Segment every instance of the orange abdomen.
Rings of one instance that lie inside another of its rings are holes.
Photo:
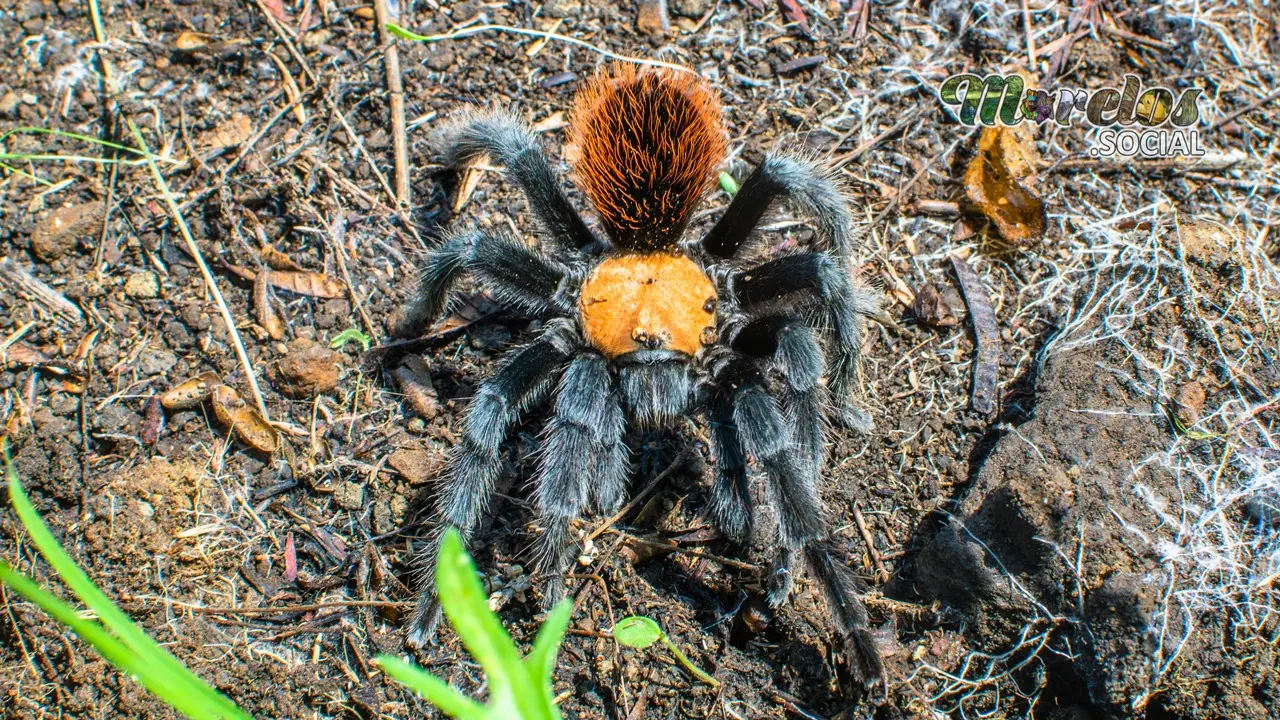
[[[590,344],[610,359],[641,349],[670,349],[694,356],[702,346],[715,342],[715,311],[717,298],[712,282],[698,265],[683,255],[662,252],[649,254],[623,254],[606,258],[592,271],[581,291],[580,308],[583,330]]]

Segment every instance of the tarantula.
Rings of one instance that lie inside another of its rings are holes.
[[[748,483],[748,457],[764,472],[768,499],[776,508],[779,549],[766,578],[767,603],[775,608],[785,602],[802,555],[823,588],[854,677],[870,685],[880,678],[881,665],[872,642],[856,576],[833,558],[818,491],[828,394],[847,424],[862,425],[866,416],[849,401],[857,373],[864,318],[877,312],[877,295],[850,280],[851,222],[845,199],[830,175],[804,156],[770,153],[748,178],[712,230],[698,242],[684,243],[681,236],[725,156],[727,142],[716,94],[694,73],[616,66],[600,72],[577,93],[568,127],[574,178],[594,207],[608,239],[595,236],[569,202],[536,139],[521,122],[500,112],[470,116],[451,133],[447,159],[456,165],[486,152],[526,194],[531,209],[546,231],[544,245],[536,250],[504,234],[473,229],[453,231],[429,257],[405,324],[418,326],[441,315],[449,288],[467,272],[504,303],[547,320],[539,338],[511,352],[471,398],[460,443],[449,461],[436,507],[442,529],[452,526],[468,539],[488,505],[500,469],[503,441],[525,412],[547,401],[551,405],[533,488],[542,533],[537,546],[537,569],[545,581],[544,601],[549,608],[565,595],[564,574],[571,560],[570,523],[585,512],[615,513],[627,495],[631,455],[624,438],[629,422],[644,427],[668,426],[682,416],[706,416],[716,463],[707,514],[727,538],[741,542],[751,532],[754,514]],[[788,199],[816,223],[815,247],[747,266],[741,257],[760,218],[781,199]],[[423,573],[408,643],[418,646],[432,636],[440,618],[432,572],[440,533],[420,555]]]

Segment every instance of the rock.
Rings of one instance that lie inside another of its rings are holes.
[[[305,339],[299,339],[291,343],[289,353],[275,364],[276,385],[285,393],[294,396],[312,396],[334,390],[340,379],[343,355],[324,346]]]
[[[143,299],[156,298],[160,293],[160,282],[155,272],[145,271],[131,274],[126,281],[124,288],[125,294],[130,297]]]
[[[334,493],[334,498],[338,505],[343,508],[349,510],[355,510],[359,509],[363,506],[364,498],[364,490],[363,485],[354,482],[346,481],[338,485]]]
[[[138,359],[138,370],[145,375],[161,375],[167,373],[177,362],[177,357],[174,353],[167,350],[143,352]]]
[[[1206,400],[1206,394],[1202,385],[1198,382],[1193,380],[1182,385],[1178,389],[1176,397],[1176,412],[1179,422],[1186,428],[1190,428],[1200,419]]]
[[[66,207],[58,208],[37,223],[32,232],[30,241],[33,254],[39,259],[45,262],[50,262],[59,258],[74,250],[80,238],[100,233],[105,214],[105,204],[99,200]]]
[[[581,0],[550,0],[543,5],[543,14],[548,17],[556,19],[570,17],[578,14],[583,10]]]
[[[640,0],[637,10],[636,29],[640,32],[652,36],[663,36],[670,28],[666,4],[666,0]]]
[[[710,0],[671,0],[670,5],[671,11],[678,15],[691,18],[701,18],[707,11],[711,4]]]
[[[422,484],[435,477],[443,463],[443,458],[426,450],[410,448],[403,448],[395,451],[389,456],[387,461],[390,466],[406,478],[411,485],[417,485]]]
[[[20,102],[19,96],[12,91],[8,91],[2,96],[0,96],[0,116],[13,117],[16,115],[16,110]]]

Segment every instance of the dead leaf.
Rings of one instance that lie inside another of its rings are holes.
[[[206,372],[194,378],[189,379],[168,390],[160,398],[160,402],[163,407],[171,410],[186,409],[194,407],[210,397],[214,387],[220,383],[220,378],[216,373]]]
[[[1016,247],[1027,247],[1045,234],[1046,218],[1042,200],[1027,187],[1026,182],[1031,177],[1038,162],[1034,147],[1026,136],[1021,136],[1005,125],[985,129],[979,140],[977,153],[966,170],[964,181],[966,194],[974,209],[993,223],[1002,238]]]
[[[210,44],[213,40],[211,36],[201,33],[188,30],[185,30],[176,37],[174,44],[176,49],[183,52],[193,52],[204,48]]]
[[[164,414],[161,401],[158,396],[153,395],[144,403],[142,427],[139,433],[139,438],[144,446],[151,446],[157,441],[164,422]]]
[[[262,6],[278,21],[287,26],[290,24],[290,18],[288,13],[284,8],[282,0],[261,0]]]
[[[284,323],[272,302],[272,298],[269,287],[268,277],[266,273],[259,273],[254,281],[253,296],[256,321],[272,339],[278,340],[283,338],[285,329]]]
[[[454,213],[458,213],[464,208],[477,187],[483,174],[483,167],[488,167],[490,157],[486,154],[480,154],[462,166],[462,177],[453,209]]]
[[[279,448],[280,440],[278,432],[263,419],[261,415],[242,398],[239,393],[229,386],[219,384],[213,387],[211,401],[215,417],[226,426],[241,440],[252,447],[265,453],[273,453]]]
[[[47,355],[39,350],[24,343],[16,343],[0,352],[0,363],[27,366],[41,366],[53,362],[53,358]]]
[[[959,323],[954,311],[941,295],[933,284],[926,282],[916,293],[911,309],[916,318],[922,322],[933,327],[952,327]]]
[[[797,23],[805,34],[810,34],[810,29],[807,18],[797,0],[780,0],[784,15],[789,22]]]
[[[263,244],[260,248],[260,253],[264,261],[272,268],[278,270],[283,270],[304,271],[303,268],[294,261],[286,254],[269,244]]]
[[[274,62],[280,75],[283,89],[292,109],[293,114],[300,125],[305,125],[307,118],[305,107],[300,101],[301,97],[301,92],[297,83],[284,62],[273,53],[267,52],[267,56]]]
[[[500,306],[486,292],[468,296],[460,306],[433,329],[433,334],[442,334],[468,326],[498,311]]]
[[[253,129],[248,116],[243,113],[235,113],[231,117],[219,124],[212,130],[201,135],[200,144],[211,149],[225,149],[237,146],[247,141],[253,135]]]
[[[269,283],[274,287],[302,295],[327,299],[342,298],[346,296],[345,286],[339,280],[323,274],[307,271],[290,271],[273,270],[265,272]],[[251,282],[257,279],[257,272],[240,266],[225,264],[226,268],[240,277]]]
[[[295,544],[293,535],[291,532],[287,537],[284,550],[285,568],[285,579],[291,582],[297,579],[297,560]]]

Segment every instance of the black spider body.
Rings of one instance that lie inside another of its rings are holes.
[[[585,513],[614,513],[627,498],[632,456],[625,440],[628,425],[665,426],[685,417],[706,418],[716,463],[708,514],[727,537],[741,541],[751,533],[754,515],[748,480],[751,460],[765,478],[766,497],[776,507],[778,552],[768,577],[768,603],[776,607],[785,601],[802,557],[823,588],[854,673],[869,685],[881,677],[854,575],[832,558],[818,491],[826,410],[833,405],[847,424],[863,425],[865,415],[851,404],[864,318],[876,311],[876,297],[850,280],[851,219],[845,199],[828,174],[806,158],[772,153],[752,172],[713,229],[698,242],[681,243],[684,227],[722,159],[724,143],[716,100],[696,76],[621,68],[600,76],[579,94],[570,134],[579,151],[574,174],[595,206],[610,240],[597,238],[572,208],[534,137],[517,120],[498,114],[472,117],[453,134],[450,156],[455,163],[487,152],[524,191],[550,242],[536,250],[504,235],[477,230],[454,231],[429,257],[408,322],[421,324],[440,315],[452,282],[467,273],[506,304],[546,320],[540,336],[508,354],[471,399],[460,444],[451,459],[436,506],[440,528],[456,527],[467,539],[482,518],[501,467],[501,449],[515,423],[534,406],[550,406],[533,494],[539,519],[538,566],[548,607],[565,596],[564,574],[573,556],[569,524]],[[748,265],[739,256],[760,219],[781,200],[788,200],[815,223],[815,248]],[[423,554],[424,574],[409,641],[419,644],[433,633],[440,615],[431,574],[439,534]]]

